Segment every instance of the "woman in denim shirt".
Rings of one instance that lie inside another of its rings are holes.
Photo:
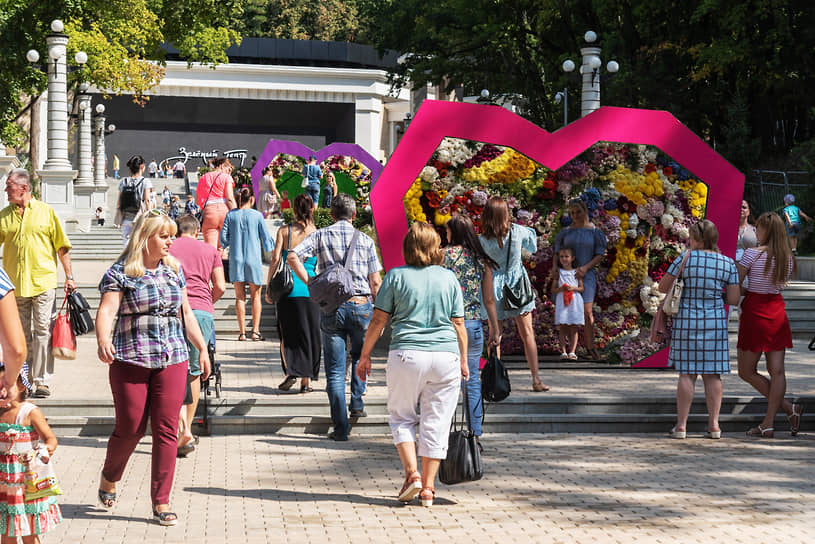
[[[188,354],[184,332],[199,352],[199,362],[205,380],[210,366],[206,344],[187,300],[184,276],[177,260],[168,254],[177,225],[161,210],[151,210],[137,221],[127,246],[117,262],[106,271],[99,285],[102,296],[96,319],[96,331],[99,359],[109,365],[109,376],[116,416],[115,428],[109,440],[98,493],[101,505],[111,509],[116,501],[116,484],[121,478],[128,460],[145,431],[147,419],[151,420],[152,451],[151,495],[154,519],[162,525],[176,525],[179,517],[169,509],[169,499],[176,461],[178,417],[184,396],[188,367]]]

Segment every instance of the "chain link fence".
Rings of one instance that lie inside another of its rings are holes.
[[[751,205],[751,211],[755,217],[766,211],[780,212],[784,205],[783,199],[786,194],[794,194],[799,201],[803,194],[807,192],[811,186],[809,173],[805,171],[754,170],[752,175],[745,184],[744,197]]]

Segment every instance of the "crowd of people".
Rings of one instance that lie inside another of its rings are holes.
[[[404,266],[383,272],[374,240],[352,226],[357,210],[354,199],[328,184],[332,225],[317,230],[313,217],[321,173],[312,158],[303,171],[308,191],[290,202],[294,219],[272,238],[263,217],[279,212],[287,195],[278,192],[270,173],[257,198],[249,187],[235,191],[230,160],[218,158],[187,201],[186,214],[179,213],[177,198],[165,187],[158,205],[146,177],[143,157],[133,155],[126,164],[131,174],[120,181],[116,223],[122,226],[125,249],[98,283],[102,296],[96,319],[97,356],[107,366],[115,413],[115,428],[109,439],[98,489],[99,504],[111,509],[117,502],[119,481],[149,419],[153,438],[150,494],[154,520],[164,526],[179,523],[169,501],[177,458],[194,451],[197,439],[191,431],[202,382],[212,372],[208,345],[214,341],[214,303],[224,295],[227,281],[234,284],[239,341],[264,341],[260,328],[264,252],[271,252],[270,276],[282,262],[292,269],[292,291],[276,302],[284,392],[300,381],[300,393],[310,392],[323,364],[334,441],[348,441],[353,421],[366,416],[364,398],[374,346],[389,322],[392,330],[386,365],[389,424],[405,477],[397,499],[406,503],[418,496],[425,507],[434,504],[436,471],[446,454],[450,425],[463,384],[468,396],[468,419],[480,446],[482,407],[479,363],[485,349],[500,350],[502,321],[512,318],[521,338],[535,393],[550,390],[541,379],[531,313],[538,295],[553,298],[563,360],[576,360],[580,326],[589,357],[600,358],[595,347],[592,309],[598,281],[596,267],[605,255],[606,239],[593,224],[585,204],[578,198],[567,203],[571,223],[554,239],[555,261],[550,290],[516,304],[508,300],[525,275],[521,253],[537,251],[537,233],[514,220],[504,199],[491,197],[482,214],[480,236],[468,216],[454,215],[443,228],[414,221],[403,241]],[[708,414],[707,437],[720,438],[719,414],[723,392],[721,376],[730,372],[726,306],[740,306],[737,358],[739,376],[768,399],[766,416],[747,436],[773,438],[776,412],[786,413],[793,436],[798,432],[804,407],[787,399],[783,354],[793,343],[781,293],[795,269],[789,204],[781,215],[768,211],[752,223],[749,205],[744,201],[740,218],[737,262],[719,252],[717,225],[702,219],[690,228],[688,248],[671,263],[658,288],[667,293],[677,278],[685,283],[671,330],[670,363],[678,372],[676,422],[669,435],[685,439],[696,377],[702,375]],[[9,463],[30,446],[9,436],[11,425],[21,426],[52,455],[58,443],[39,410],[24,397],[48,397],[53,364],[49,342],[56,301],[58,262],[64,267],[66,294],[74,289],[69,242],[53,209],[31,196],[31,178],[25,170],[12,170],[5,184],[10,206],[0,211],[0,233],[5,271],[0,268],[0,347],[5,366],[0,378],[0,458]],[[12,472],[0,474],[0,515],[15,522],[5,526],[5,536],[35,537],[62,520],[56,500],[30,501],[11,485]],[[351,293],[336,306],[322,310],[312,298],[310,279],[335,265],[342,265],[350,276]],[[251,301],[252,330],[246,331],[246,291]],[[769,378],[756,371],[761,354],[765,355]],[[346,404],[346,378],[350,369],[350,402]]]

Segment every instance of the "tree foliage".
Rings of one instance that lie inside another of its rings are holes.
[[[0,140],[15,145],[22,141],[22,130],[15,121],[30,98],[39,95],[47,85],[46,75],[31,67],[25,57],[27,50],[34,48],[40,52],[41,62],[47,61],[46,37],[50,32],[51,20],[60,19],[65,22],[65,33],[69,35],[68,62],[72,64],[74,54],[81,50],[88,54],[89,60],[82,72],[71,76],[72,83],[82,79],[113,93],[124,92],[133,93],[137,101],[143,100],[146,91],[158,84],[163,74],[164,51],[161,46],[164,41],[173,44],[187,61],[214,65],[227,61],[225,51],[233,43],[240,42],[240,36],[234,28],[234,18],[241,16],[244,0],[48,0],[0,0],[0,33],[4,38],[0,43],[0,133]]]
[[[743,133],[727,123],[738,93],[745,106],[738,111],[749,120],[750,140],[758,138],[765,154],[788,149],[796,141],[815,135],[815,93],[810,92],[815,81],[815,25],[815,3],[804,0],[690,0],[683,2],[656,2],[643,0],[382,0],[375,11],[375,44],[381,49],[394,49],[411,55],[392,74],[395,83],[444,84],[448,91],[460,85],[473,92],[486,87],[495,95],[523,96],[523,115],[549,129],[558,128],[562,109],[552,101],[554,93],[568,85],[571,98],[579,95],[579,83],[572,83],[559,67],[567,57],[578,62],[585,30],[595,30],[600,37],[604,62],[613,58],[621,64],[620,74],[603,85],[603,104],[668,110],[715,145],[724,144],[732,151],[742,143],[750,148],[754,142],[724,141],[729,137],[743,139]],[[572,99],[570,119],[579,114],[579,100]],[[747,148],[736,154],[748,157]]]
[[[243,36],[306,40],[341,41],[359,41],[359,24],[357,2],[353,0],[248,0],[243,18],[237,27]]]

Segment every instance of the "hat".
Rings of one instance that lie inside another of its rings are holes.
[[[26,389],[29,395],[34,391],[28,379],[28,374],[29,370],[27,362],[24,362],[20,371],[19,378],[22,383]],[[5,369],[5,364],[2,362],[0,362],[0,369]]]
[[[795,198],[794,195],[790,194],[788,194],[784,196],[784,200],[785,204],[791,204],[795,202]]]
[[[316,155],[313,155],[313,154],[309,156],[309,160],[315,160],[317,159]]]

